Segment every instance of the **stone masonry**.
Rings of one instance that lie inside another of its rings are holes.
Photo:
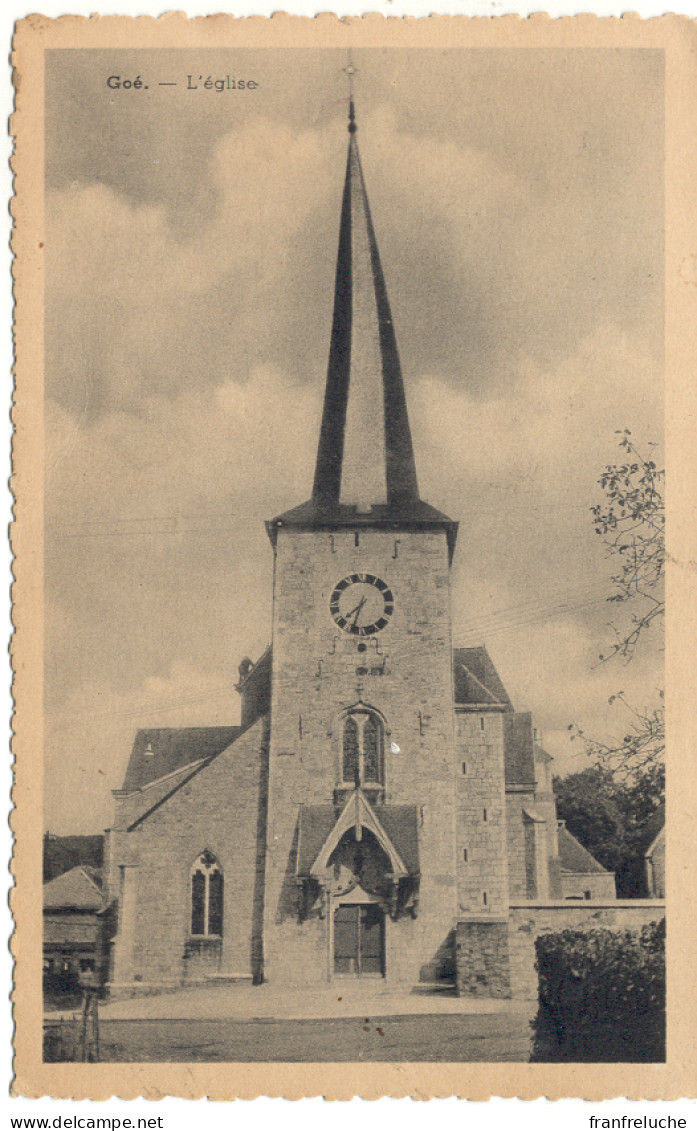
[[[329,938],[326,924],[298,923],[297,895],[293,882],[293,849],[299,803],[330,802],[339,779],[339,719],[344,708],[360,701],[375,709],[386,722],[385,801],[419,806],[420,884],[418,918],[386,923],[386,971],[389,979],[415,982],[435,975],[439,949],[454,926],[456,911],[453,727],[448,549],[444,532],[361,529],[329,533],[280,531],[275,566],[268,854],[265,929],[265,976],[270,980],[322,981],[327,979]],[[379,639],[367,641],[367,652],[359,652],[357,640],[340,632],[329,615],[329,598],[336,581],[358,569],[377,574],[394,592],[395,612]]]

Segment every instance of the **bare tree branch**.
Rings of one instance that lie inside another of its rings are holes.
[[[608,626],[616,637],[609,652],[599,656],[600,664],[620,655],[627,663],[631,660],[639,643],[664,615],[665,524],[664,473],[651,457],[656,444],[650,442],[648,458],[639,451],[628,428],[617,432],[626,457],[624,463],[607,465],[598,482],[604,494],[603,502],[591,507],[595,532],[603,538],[608,556],[617,562],[618,568],[611,580],[614,590],[606,600],[617,605],[631,604],[628,618],[619,626],[613,622]],[[663,690],[658,690],[659,705],[652,709],[638,710],[628,702],[623,691],[611,696],[609,702],[622,704],[630,716],[627,733],[616,743],[605,743],[588,736],[573,723],[569,728],[573,737],[582,739],[591,760],[620,778],[631,779],[658,765],[663,759],[665,748]]]

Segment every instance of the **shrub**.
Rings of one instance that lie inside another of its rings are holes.
[[[538,1061],[587,1061],[658,1062],[665,1060],[665,920],[650,924],[637,931],[600,928],[586,931],[572,929],[540,935],[535,942],[539,1008],[533,1024],[534,1040],[532,1059]]]

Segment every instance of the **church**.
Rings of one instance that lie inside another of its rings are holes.
[[[369,978],[403,986],[457,985],[458,992],[510,996],[516,941],[511,932],[520,908],[559,908],[565,898],[612,902],[615,878],[581,849],[588,887],[574,896],[574,851],[561,856],[549,757],[537,743],[531,715],[515,709],[485,648],[453,646],[449,590],[459,524],[421,498],[396,338],[357,143],[357,125],[352,101],[326,387],[311,498],[265,523],[274,560],[271,643],[255,664],[246,658],[239,666],[240,726],[138,730],[106,843],[106,903],[116,914],[107,975],[113,991],[135,992],[211,980],[321,987],[334,979]]]

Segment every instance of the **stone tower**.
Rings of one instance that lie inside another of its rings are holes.
[[[309,984],[348,974],[382,976],[391,981],[431,981],[452,971],[452,931],[457,917],[456,806],[450,576],[458,525],[420,498],[396,339],[358,150],[354,109],[350,103],[348,157],[342,206],[328,373],[312,498],[266,524],[275,554],[271,676],[271,712],[262,971],[266,980]]]

